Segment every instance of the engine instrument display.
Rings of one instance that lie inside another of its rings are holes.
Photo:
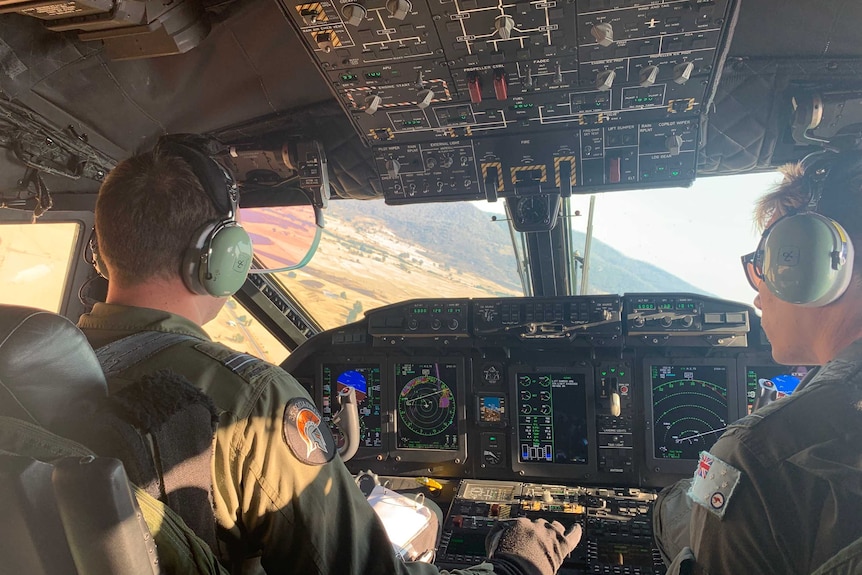
[[[396,388],[398,392],[397,403],[397,448],[402,449],[422,449],[455,450],[459,449],[458,417],[456,388],[459,377],[458,363],[396,363],[394,367]]]
[[[520,462],[571,464],[587,464],[589,447],[587,419],[586,374],[582,373],[516,373],[516,381],[518,457]]]
[[[322,365],[323,409],[323,416],[329,423],[338,444],[342,441],[341,434],[332,422],[332,418],[339,408],[337,397],[347,387],[355,389],[359,415],[360,433],[360,447],[382,448],[381,413],[381,369],[380,364],[374,363],[351,364],[347,363],[327,363]]]
[[[653,364],[649,366],[654,448],[655,459],[686,460],[694,461],[698,459],[700,451],[708,450],[723,432],[729,422],[728,379],[728,367],[724,365],[667,365]]]

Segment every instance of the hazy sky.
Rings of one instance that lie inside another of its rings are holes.
[[[611,192],[596,195],[593,231],[595,237],[631,257],[652,263],[717,296],[750,304],[755,294],[744,277],[739,257],[755,249],[760,235],[755,228],[752,217],[754,202],[774,184],[781,180],[775,173],[699,178],[692,187],[628,192]],[[575,230],[586,231],[589,202],[589,195],[572,197],[573,209],[582,212],[574,221]],[[477,201],[477,206],[488,211],[502,211],[502,201],[495,205]]]

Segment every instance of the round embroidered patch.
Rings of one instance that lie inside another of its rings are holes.
[[[294,398],[288,402],[283,415],[283,438],[295,456],[304,463],[314,465],[322,465],[332,460],[336,453],[335,441],[328,427],[322,419],[315,405],[306,398]]]
[[[714,492],[710,499],[710,505],[715,509],[721,509],[725,503],[725,499],[724,495],[720,492]]]

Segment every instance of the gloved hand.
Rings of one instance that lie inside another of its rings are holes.
[[[567,530],[557,521],[550,523],[543,519],[530,520],[525,517],[511,520],[498,521],[486,538],[486,551],[497,575],[554,575],[564,560],[580,541],[582,534],[581,525],[575,524]]]

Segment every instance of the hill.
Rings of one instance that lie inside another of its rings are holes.
[[[491,221],[491,215],[470,204],[422,204],[402,206],[388,206],[380,201],[354,202],[338,202],[332,211],[340,218],[353,218],[360,216],[377,219],[380,225],[390,230],[398,236],[421,247],[422,252],[431,260],[446,263],[456,269],[483,270],[484,275],[495,282],[516,290],[520,290],[511,238],[505,221]],[[594,237],[592,244],[589,293],[617,293],[647,291],[703,292],[703,290],[656,266],[627,256]],[[586,234],[573,231],[573,244],[582,254]]]
[[[523,294],[511,240],[506,221],[492,221],[491,215],[468,203],[389,206],[379,200],[361,201],[333,201],[325,214],[326,226],[320,246],[309,266],[280,276],[290,290],[326,329],[360,318],[364,311],[399,301],[416,298],[431,298],[517,296]],[[630,258],[594,238],[591,258],[590,293],[619,293],[639,291],[703,291],[653,265]],[[267,250],[273,251],[288,238],[267,232]],[[584,234],[575,234],[574,243],[583,251]]]

